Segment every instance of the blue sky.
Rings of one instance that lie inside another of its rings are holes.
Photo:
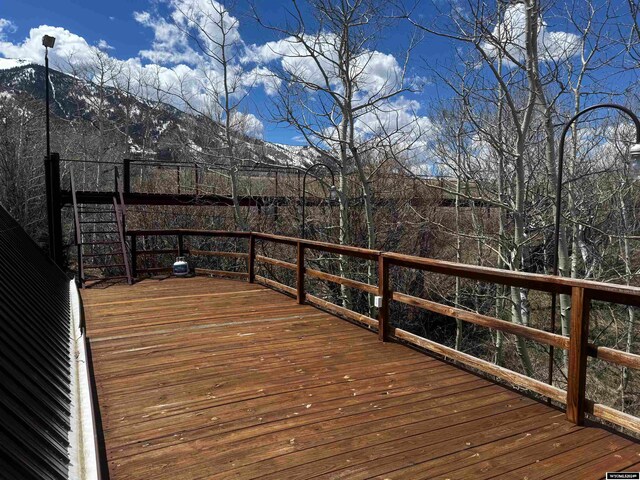
[[[161,1],[138,0],[134,1],[114,0],[105,1],[85,0],[58,0],[54,2],[42,0],[5,0],[0,11],[0,57],[20,56],[38,60],[43,55],[37,39],[44,31],[41,26],[57,27],[68,30],[74,39],[63,34],[58,40],[55,51],[60,52],[65,42],[73,41],[94,46],[102,41],[109,46],[105,51],[111,56],[121,60],[136,59],[143,64],[153,63],[153,58],[140,52],[157,49],[153,42],[158,39],[153,27],[143,25],[140,18],[136,19],[136,12],[150,12],[150,24],[168,13],[167,5]],[[456,62],[455,51],[461,46],[453,41],[428,35],[413,51],[410,66],[410,76],[429,76],[428,66],[432,68],[436,65]],[[282,143],[292,144],[299,143],[299,137],[289,128],[279,127],[271,122],[267,115],[267,106],[270,100],[263,88],[257,87],[252,90],[243,108],[259,119],[263,126],[265,139]],[[239,21],[239,35],[244,43],[258,47],[268,42],[278,40],[276,34],[257,25],[249,14],[249,1],[239,0],[231,12]],[[381,54],[394,56],[398,63],[402,62],[402,57],[411,28],[406,21],[385,32],[376,47]],[[405,104],[411,101],[413,115],[428,115],[429,101],[437,97],[447,96],[448,92],[437,82],[427,82],[422,92],[409,95]],[[256,5],[263,21],[272,24],[281,23],[286,15],[285,7],[290,6],[290,0],[256,0]],[[416,13],[416,18],[428,19],[434,15],[429,2],[425,2]],[[564,21],[552,20],[554,31],[573,31]],[[31,36],[33,40],[29,46],[25,40]],[[164,64],[169,67],[175,66],[169,62]],[[441,3],[445,0],[434,0]]]
[[[103,40],[111,47],[108,51],[110,55],[122,60],[139,56],[139,51],[150,48],[154,39],[153,29],[142,26],[134,17],[134,12],[158,10],[161,14],[167,12],[163,4],[147,0],[133,2],[121,0],[99,1],[75,0],[57,0],[53,2],[41,0],[12,0],[3,2],[0,17],[10,21],[11,25],[2,32],[1,40],[17,45],[24,41],[31,29],[44,25],[63,28],[85,40],[90,45],[96,45]],[[299,143],[294,132],[270,122],[265,108],[270,100],[261,88],[255,88],[243,107],[260,118],[264,126],[264,136],[267,140],[285,143]],[[244,43],[260,45],[277,39],[276,34],[256,25],[249,12],[249,2],[240,1],[231,13],[240,21],[239,31]],[[446,41],[433,39],[420,45],[413,54],[412,69],[415,75],[419,75],[424,61],[432,62],[450,56],[451,45]],[[386,54],[396,55],[401,58],[403,48],[406,44],[409,30],[407,25],[393,30],[381,40],[379,49]],[[285,7],[290,5],[290,1],[258,0],[256,5],[263,21],[275,24],[282,21],[286,14]],[[56,49],[64,39],[59,37]],[[2,51],[0,56],[13,56]],[[434,88],[427,86],[427,90]]]

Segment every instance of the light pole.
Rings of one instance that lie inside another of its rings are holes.
[[[60,236],[57,226],[59,226],[58,216],[56,201],[57,199],[53,188],[54,176],[58,176],[55,180],[59,181],[59,176],[58,169],[54,168],[51,156],[50,143],[50,114],[49,73],[48,50],[54,46],[55,42],[55,38],[47,35],[42,36],[42,44],[45,48],[45,91],[46,111],[45,115],[46,119],[46,155],[44,164],[45,170],[48,228],[49,254],[54,262],[60,265],[62,261],[59,254],[59,243],[57,240]]]
[[[554,234],[553,267],[552,275],[558,276],[559,260],[559,243],[562,199],[561,196],[562,190],[565,142],[567,133],[575,121],[583,115],[594,110],[602,108],[609,108],[618,110],[626,114],[630,117],[634,124],[636,131],[635,144],[630,147],[629,151],[630,159],[634,166],[640,166],[640,119],[629,109],[621,105],[608,103],[602,103],[586,108],[576,114],[567,122],[563,128],[560,139],[558,157],[558,170],[556,190]],[[551,312],[551,332],[555,334],[555,322],[557,303],[557,294],[554,293],[552,297]],[[553,363],[554,347],[550,345],[548,373],[549,384],[552,384],[553,378]]]
[[[301,225],[301,238],[305,238],[306,229],[305,228],[305,216],[306,194],[306,180],[307,176],[313,168],[323,167],[327,169],[330,173],[332,178],[332,184],[330,187],[330,200],[334,200],[338,198],[338,193],[335,184],[335,176],[333,170],[327,165],[323,163],[317,163],[308,167],[305,171],[303,176],[302,191],[302,210],[301,214],[302,218]]]
[[[45,35],[42,38],[42,44],[45,48],[45,82],[46,86],[45,90],[46,108],[46,156],[48,161],[50,158],[50,115],[49,72],[49,67],[48,52],[49,48],[53,48],[55,43],[55,38],[51,36]]]

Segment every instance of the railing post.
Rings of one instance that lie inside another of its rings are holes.
[[[249,283],[255,283],[255,236],[250,232],[249,239],[249,244],[247,264],[248,264],[248,279]]]
[[[137,278],[137,237],[135,234],[131,234],[131,243],[130,247],[131,257],[131,273],[133,278]]]
[[[301,242],[297,242],[297,267],[296,271],[297,275],[297,304],[305,304],[305,264],[304,260],[305,252],[305,245]]]
[[[183,255],[184,257],[184,239],[182,234],[178,234],[178,256],[182,257]]]
[[[123,191],[125,194],[129,194],[131,190],[130,179],[130,166],[131,160],[129,159],[124,159],[123,162]]]
[[[589,326],[590,298],[584,288],[573,287],[571,297],[571,318],[569,348],[569,354],[567,390],[567,403],[566,416],[569,421],[578,425],[583,425],[584,419],[586,399],[585,400],[587,356]]]
[[[388,340],[389,336],[389,299],[390,295],[389,284],[389,261],[381,252],[378,257],[378,265],[379,275],[378,296],[381,297],[381,303],[378,309],[378,314],[379,330],[378,332],[379,340],[384,342]]]

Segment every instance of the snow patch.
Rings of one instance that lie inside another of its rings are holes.
[[[5,70],[14,68],[23,67],[32,64],[30,61],[22,59],[0,58],[0,70]]]

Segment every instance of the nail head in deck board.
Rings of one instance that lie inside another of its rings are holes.
[[[397,343],[379,343],[373,333],[259,285],[232,280],[195,277],[190,279],[144,280],[134,285],[82,291],[87,308],[87,331],[95,345],[94,362],[112,478],[156,478],[187,479],[210,476],[219,465],[219,478],[305,478],[309,471],[329,476],[350,466],[345,461],[358,465],[356,479],[378,474],[386,463],[395,467],[393,474],[412,471],[418,479],[425,472],[447,472],[459,468],[472,468],[473,463],[454,464],[447,471],[438,458],[458,455],[473,447],[484,454],[477,463],[504,455],[519,457],[518,449],[509,448],[509,427],[516,436],[530,431],[538,441],[528,444],[539,458],[553,458],[555,435],[570,438],[584,430],[567,422],[559,411]],[[604,438],[622,438],[598,428],[590,428],[603,438],[590,460],[601,458],[603,465],[616,464]],[[623,450],[631,459],[640,447],[633,442]],[[567,464],[567,472],[578,467]]]

